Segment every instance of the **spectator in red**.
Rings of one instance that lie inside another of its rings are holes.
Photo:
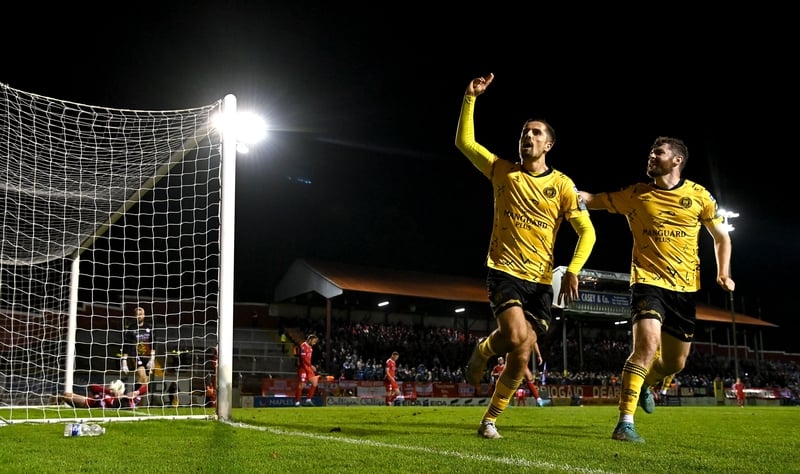
[[[543,401],[540,395],[538,387],[534,382],[535,378],[533,373],[527,365],[526,366],[522,384],[526,386],[536,401],[537,406],[543,406]],[[534,346],[533,354],[532,355],[535,359],[537,368],[543,363],[543,358],[537,342]]]
[[[524,374],[522,382],[518,388],[516,394],[517,405],[522,406],[526,405],[527,391],[536,399],[537,406],[543,406],[543,401],[540,395],[539,389],[535,382],[534,374],[528,365],[525,365]],[[539,348],[538,343],[535,343],[532,355],[536,360],[536,366],[541,365],[543,361]]]
[[[395,350],[386,362],[385,367],[384,383],[386,390],[386,395],[385,399],[387,407],[393,405],[395,400],[402,397],[396,378],[396,362],[399,357],[399,353]]]
[[[746,398],[744,390],[745,385],[738,376],[735,380],[737,381],[733,384],[733,388],[735,391],[737,404],[740,408],[744,408]]]
[[[316,373],[316,367],[312,364],[313,346],[317,344],[319,340],[318,336],[311,334],[307,338],[299,347],[298,372],[298,383],[296,391],[296,399],[295,406],[300,406],[303,391],[306,383],[310,383],[311,385],[308,391],[305,404],[309,406],[314,406],[313,397],[316,391],[319,377]]]
[[[505,368],[505,360],[502,356],[497,358],[497,363],[492,369],[490,376],[490,388],[489,392],[493,394],[497,381]]]
[[[534,376],[531,370],[526,367],[522,385],[524,385],[529,390],[531,394],[536,400],[537,406],[543,406],[543,401],[540,395],[538,387],[534,381]],[[524,391],[522,387],[519,388]]]
[[[526,401],[527,393],[525,388],[521,386],[517,389],[516,394],[516,402],[517,406],[526,406]]]

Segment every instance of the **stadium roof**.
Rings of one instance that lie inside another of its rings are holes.
[[[283,302],[301,295],[316,293],[327,299],[331,299],[347,292],[357,292],[425,298],[453,302],[478,303],[488,303],[485,281],[481,279],[411,271],[405,271],[315,260],[296,259],[278,284],[275,291],[275,302]],[[746,315],[698,303],[697,308],[697,320],[710,322],[733,323],[733,314],[737,324],[767,327],[778,327],[777,325]]]

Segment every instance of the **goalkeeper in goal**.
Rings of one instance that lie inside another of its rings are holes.
[[[121,359],[121,373],[126,374],[130,373],[129,360],[129,356],[136,361],[134,368],[137,382],[149,381],[150,377],[155,366],[154,332],[151,325],[146,320],[145,310],[141,307],[136,307],[135,310],[136,321],[128,326],[125,330],[123,336],[123,345]]]

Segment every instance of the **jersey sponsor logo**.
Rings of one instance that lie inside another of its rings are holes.
[[[655,242],[670,242],[674,238],[679,239],[688,237],[688,232],[681,230],[650,229],[643,229],[642,234],[651,238]]]
[[[679,238],[688,237],[688,232],[681,230],[676,230],[654,229],[644,229],[643,234],[648,236],[655,237]]]
[[[506,210],[505,215],[514,221],[515,227],[524,229],[529,230],[535,227],[543,229],[549,229],[547,222],[535,219],[533,219],[529,216],[522,214],[516,213]]]

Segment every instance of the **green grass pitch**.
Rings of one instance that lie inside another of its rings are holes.
[[[504,439],[486,440],[475,436],[484,407],[376,407],[322,407],[233,409],[231,421],[180,420],[152,420],[106,423],[107,433],[99,438],[64,438],[63,423],[0,424],[0,472],[62,473],[66,472],[231,473],[507,473],[637,473],[650,472],[757,473],[800,472],[800,407],[658,407],[653,415],[637,410],[635,427],[647,442],[643,445],[620,442],[609,439],[617,418],[616,406],[509,407],[496,423]]]

